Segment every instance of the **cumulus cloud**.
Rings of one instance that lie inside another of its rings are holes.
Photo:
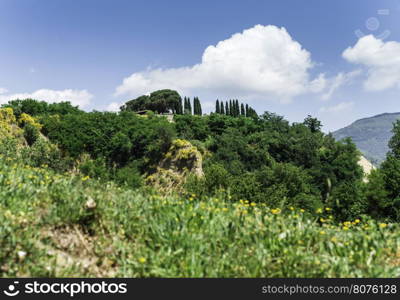
[[[121,106],[122,106],[122,104],[117,102],[111,102],[106,108],[105,110],[108,111],[115,112],[119,111]]]
[[[141,72],[137,72],[124,79],[121,85],[116,88],[115,95],[119,96],[124,95],[134,97],[160,89],[169,88],[178,90],[182,94],[190,95],[198,91],[205,91],[216,96],[259,98],[273,98],[282,101],[288,101],[295,96],[309,92],[319,92],[326,87],[326,79],[322,74],[312,79],[309,72],[314,66],[310,53],[291,37],[285,28],[281,28],[271,25],[266,26],[256,25],[214,45],[208,46],[203,53],[201,63],[191,66],[165,69],[161,68],[154,69],[150,68]]]
[[[384,42],[372,35],[368,35],[359,39],[357,43],[352,47],[347,48],[342,55],[348,61],[352,63],[362,65],[367,68],[367,78],[364,83],[365,90],[378,91],[400,86],[400,42],[392,41]]]
[[[30,98],[51,103],[54,103],[68,101],[73,105],[77,105],[82,108],[88,105],[93,97],[87,90],[75,90],[71,89],[59,90],[44,89],[40,89],[30,93],[7,93],[6,89],[4,94],[0,92],[0,104],[6,103],[11,100],[20,99],[25,99]]]
[[[328,88],[327,90],[321,97],[322,100],[329,100],[337,89],[344,85],[351,83],[355,77],[359,76],[361,74],[361,70],[356,70],[351,72],[345,73],[341,72],[333,78],[329,80],[329,83],[327,84]]]
[[[321,107],[319,111],[322,113],[337,113],[347,111],[352,109],[354,105],[354,102],[342,102],[332,106],[327,106]]]

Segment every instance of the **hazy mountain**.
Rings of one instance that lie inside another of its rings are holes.
[[[348,126],[333,132],[334,137],[338,140],[342,139],[346,137],[351,137],[354,142],[367,159],[376,164],[378,164],[383,161],[388,150],[388,142],[392,135],[393,123],[398,119],[400,119],[400,113],[386,113],[375,116],[361,119],[354,122]]]

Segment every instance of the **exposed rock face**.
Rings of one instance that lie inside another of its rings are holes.
[[[198,149],[189,142],[181,139],[177,139],[173,141],[171,146],[165,157],[161,162],[156,172],[147,178],[147,182],[164,189],[170,189],[175,188],[181,185],[185,182],[188,175],[192,174],[199,177],[203,177],[202,162],[202,156]]]
[[[362,167],[364,174],[364,181],[367,182],[368,180],[367,178],[368,176],[371,172],[375,168],[371,162],[367,160],[364,156],[361,156],[358,162],[358,164]]]

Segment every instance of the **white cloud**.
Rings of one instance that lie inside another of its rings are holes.
[[[291,37],[285,28],[281,28],[271,25],[266,26],[257,25],[253,27],[233,35],[228,39],[221,41],[214,46],[208,46],[203,53],[201,63],[192,66],[164,69],[160,68],[156,69],[149,68],[143,71],[134,73],[123,80],[122,84],[116,88],[115,96],[127,95],[133,98],[143,94],[147,94],[155,90],[167,88],[175,89],[182,94],[193,95],[198,91],[207,92],[216,96],[223,97],[272,98],[285,102],[298,95],[309,92],[320,92],[327,85],[323,74],[314,79],[310,78],[309,70],[314,66],[310,53]]]
[[[107,111],[116,112],[120,110],[120,108],[122,105],[121,103],[113,102],[111,102],[106,108],[105,110]]]
[[[0,95],[3,94],[7,93],[9,91],[7,89],[3,88],[0,87]]]
[[[383,42],[382,40],[378,39],[372,35],[368,35],[359,39],[357,43],[352,47],[347,48],[343,53],[343,57],[349,62],[362,65],[366,67],[368,72],[366,81],[364,83],[365,90],[378,91],[395,87],[400,87],[400,42],[393,41]]]
[[[329,80],[329,83],[327,84],[328,88],[327,90],[321,97],[322,100],[329,100],[337,89],[344,85],[351,83],[353,79],[361,74],[361,70],[356,70],[351,72],[345,73],[342,72],[333,78]]]
[[[354,105],[354,102],[341,102],[336,105],[325,107],[321,107],[319,111],[322,113],[337,113],[347,111],[352,109]]]
[[[18,93],[12,94],[0,93],[0,104],[6,103],[11,100],[20,99],[25,99],[30,98],[51,103],[56,102],[70,101],[72,105],[77,105],[82,108],[88,105],[93,97],[87,90],[74,90],[70,89],[60,90],[40,89],[31,93]]]

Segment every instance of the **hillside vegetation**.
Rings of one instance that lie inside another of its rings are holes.
[[[0,208],[1,232],[1,244],[0,263],[2,276],[98,276],[233,277],[354,277],[399,276],[400,271],[398,226],[379,223],[366,219],[338,224],[333,221],[333,215],[327,206],[316,213],[293,208],[270,208],[265,205],[247,201],[232,202],[229,196],[200,198],[196,195],[164,196],[151,192],[139,192],[71,174],[59,175],[46,168],[33,168],[3,157],[0,164],[1,204]]]
[[[49,104],[28,99],[12,101],[0,108],[0,208],[1,230],[0,272],[2,276],[118,276],[211,277],[334,277],[399,276],[399,257],[398,194],[400,183],[400,124],[395,126],[388,159],[363,182],[364,174],[358,164],[360,154],[350,139],[339,143],[330,135],[322,134],[319,120],[308,116],[303,123],[291,124],[282,117],[268,112],[259,116],[250,108],[235,100],[222,104],[217,100],[218,112],[202,117],[200,100],[195,98],[196,115],[193,115],[187,97],[181,110],[175,94],[168,90],[155,93],[158,97],[143,100],[147,108],[157,104],[168,110],[168,103],[178,111],[172,122],[154,112],[136,114],[135,98],[118,113],[82,111],[68,103]]]

